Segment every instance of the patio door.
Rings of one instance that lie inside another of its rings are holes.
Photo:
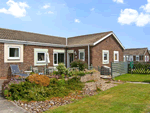
[[[74,52],[71,50],[70,49],[67,53],[67,68],[70,68],[70,64],[74,59]]]

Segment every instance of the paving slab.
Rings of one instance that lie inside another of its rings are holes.
[[[0,80],[0,113],[30,113],[28,112],[22,108],[13,103],[14,102],[9,101],[2,96],[2,84],[4,80]]]

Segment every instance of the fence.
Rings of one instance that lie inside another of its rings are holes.
[[[129,73],[128,72],[128,62],[112,62],[111,65],[111,72],[112,78],[119,76],[123,74]]]
[[[150,62],[133,62],[133,66],[132,70],[129,62],[128,66],[128,73],[137,74],[150,74]]]

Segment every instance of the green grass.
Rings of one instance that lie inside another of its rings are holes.
[[[125,74],[114,78],[114,80],[128,81],[137,82],[150,82],[150,75],[144,74]]]
[[[150,91],[149,89],[150,85],[148,84],[131,84],[127,83],[129,84],[122,84],[100,93],[96,95],[91,97],[87,97],[74,103],[59,107],[45,112],[46,113],[145,113],[150,112]]]

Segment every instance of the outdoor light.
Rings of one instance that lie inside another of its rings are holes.
[[[77,55],[76,51],[75,50],[74,54]]]

